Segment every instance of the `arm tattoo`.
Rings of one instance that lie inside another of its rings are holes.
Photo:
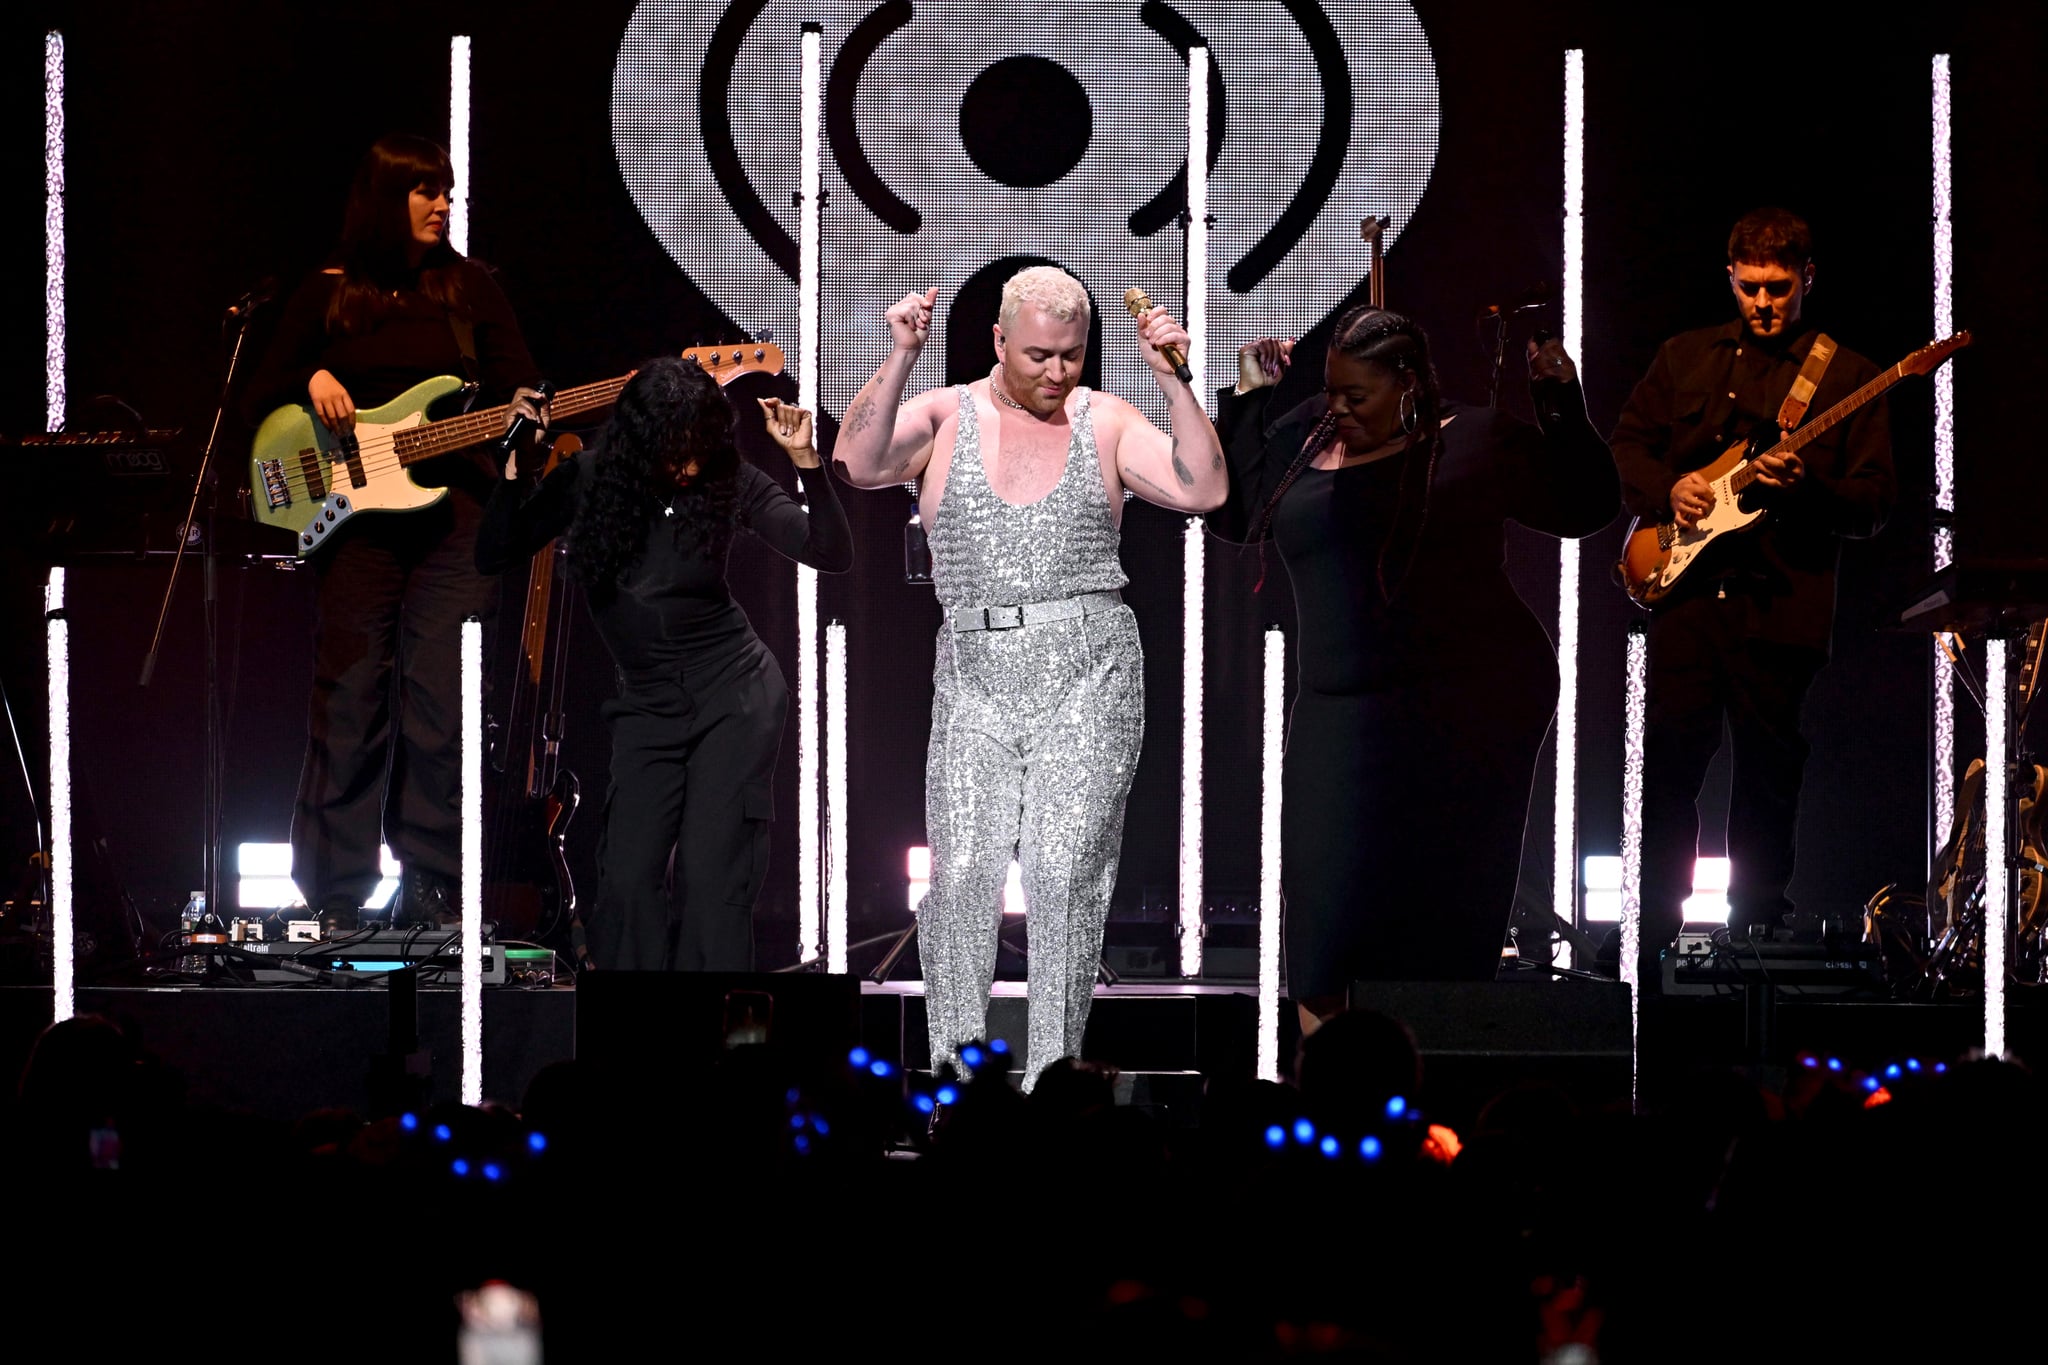
[[[1195,477],[1178,455],[1179,437],[1173,437],[1171,443],[1171,462],[1175,475],[1184,487],[1192,487],[1195,482]]]
[[[864,398],[855,405],[847,417],[845,425],[846,435],[858,435],[873,423],[875,405],[872,398]]]
[[[1134,470],[1129,472],[1129,477],[1151,489],[1156,493],[1170,502],[1173,495],[1159,485],[1138,472]]]

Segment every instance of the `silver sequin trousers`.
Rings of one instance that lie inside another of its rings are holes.
[[[1048,1063],[1080,1054],[1121,846],[1125,806],[1143,737],[1143,660],[1136,624],[1129,607],[1118,606],[1096,615],[1005,630],[939,633],[933,721],[927,768],[927,815],[933,870],[919,928],[933,1064],[956,1059],[959,1046],[984,1035],[1008,870],[1013,857],[1021,864],[1029,960],[1027,1090]]]

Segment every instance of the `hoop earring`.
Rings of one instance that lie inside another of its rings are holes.
[[[1399,405],[1399,420],[1404,434],[1411,435],[1415,432],[1419,423],[1419,412],[1413,390],[1403,390]]]

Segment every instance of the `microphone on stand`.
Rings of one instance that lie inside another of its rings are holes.
[[[272,277],[264,277],[250,290],[244,293],[228,306],[225,315],[229,322],[246,320],[256,309],[274,298],[276,290],[276,280]]]
[[[1554,292],[1551,283],[1539,282],[1506,301],[1483,306],[1478,315],[1480,320],[1489,320],[1541,308],[1554,300]]]
[[[1163,356],[1172,364],[1175,374],[1184,383],[1193,384],[1193,376],[1183,352],[1176,346],[1169,345],[1158,348]],[[1155,306],[1142,289],[1134,287],[1127,290],[1124,299],[1127,309],[1136,320],[1144,314]]]

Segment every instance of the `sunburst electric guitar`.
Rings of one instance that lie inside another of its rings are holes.
[[[1910,375],[1927,375],[1972,340],[1965,330],[1913,352],[1813,419],[1764,448],[1749,440],[1734,443],[1715,461],[1699,471],[1710,483],[1715,499],[1712,509],[1691,528],[1682,531],[1671,521],[1648,523],[1640,517],[1632,523],[1617,570],[1626,592],[1641,606],[1656,607],[1676,588],[1683,576],[1724,536],[1751,528],[1766,514],[1764,505],[1745,505],[1742,496],[1756,477],[1759,460],[1798,451]]]
[[[276,408],[259,426],[252,449],[250,477],[252,511],[256,521],[292,532],[300,559],[315,553],[341,525],[359,513],[416,511],[441,501],[447,489],[415,484],[408,470],[423,461],[493,441],[505,430],[510,414],[509,404],[432,420],[428,409],[463,390],[463,380],[445,375],[421,382],[379,408],[358,411],[351,433],[337,438],[305,403]],[[763,341],[693,348],[682,354],[703,366],[721,384],[743,372],[780,373],[785,361],[779,346]],[[611,404],[633,375],[629,374],[560,391],[553,396],[552,418],[558,423]]]

